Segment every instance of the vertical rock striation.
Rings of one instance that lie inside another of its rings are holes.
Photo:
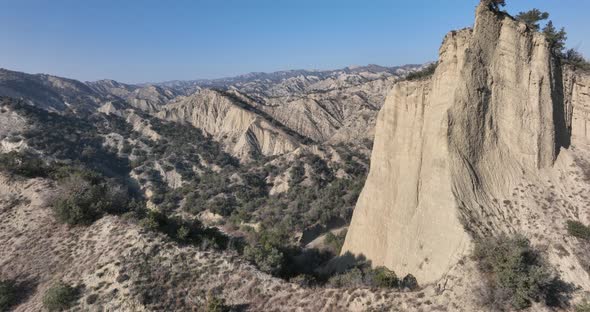
[[[569,146],[570,120],[564,101],[564,90],[561,67],[553,61],[547,41],[542,34],[534,32],[506,15],[492,11],[483,4],[477,8],[474,28],[448,33],[439,52],[439,64],[433,76],[426,80],[401,82],[394,86],[379,114],[369,176],[357,204],[343,250],[358,255],[363,255],[375,265],[385,265],[400,274],[412,273],[422,284],[437,281],[468,252],[472,237],[514,231],[513,224],[504,221],[507,211],[500,203],[525,176],[537,181],[541,169],[552,167],[561,147]]]

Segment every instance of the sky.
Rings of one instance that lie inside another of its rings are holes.
[[[0,67],[30,73],[46,73],[86,81],[110,79],[131,83],[227,77],[250,72],[267,72],[292,69],[334,69],[354,65],[376,64],[386,66],[421,63],[436,60],[443,37],[450,30],[472,26],[477,0],[241,0],[0,0]],[[506,10],[512,14],[535,7],[550,12],[553,23],[568,30],[568,46],[576,48],[586,56],[590,56],[590,0],[508,0]]]

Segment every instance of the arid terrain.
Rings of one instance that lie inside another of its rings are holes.
[[[550,34],[522,17],[502,12],[496,1],[482,1],[476,9],[474,27],[449,32],[441,45],[437,62],[391,67],[372,65],[325,71],[294,70],[271,73],[254,73],[230,78],[131,85],[109,80],[85,82],[43,74],[29,74],[0,68],[0,311],[505,311],[590,311],[590,132],[590,65],[578,54],[556,50]]]

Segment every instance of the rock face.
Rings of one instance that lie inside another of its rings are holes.
[[[583,142],[590,139],[590,73],[579,72],[571,68],[567,68],[564,72],[564,85],[566,116],[571,116],[568,122],[571,124],[572,134],[572,143]]]
[[[233,155],[246,159],[252,155],[261,154],[267,156],[277,155],[292,151],[298,147],[298,142],[287,133],[258,114],[248,110],[247,106],[239,106],[233,98],[214,90],[204,90],[189,97],[185,97],[168,104],[157,116],[163,119],[184,123],[189,123],[205,132],[224,144]]]
[[[385,265],[400,274],[412,273],[422,283],[434,282],[442,278],[469,250],[473,237],[523,231],[524,226],[511,220],[517,210],[505,204],[515,187],[526,182],[537,185],[543,181],[545,171],[551,170],[561,148],[569,146],[570,120],[564,99],[562,69],[554,63],[545,37],[528,29],[508,16],[494,12],[484,5],[477,7],[474,29],[448,33],[440,50],[439,64],[433,76],[427,80],[397,83],[379,114],[369,176],[356,207],[348,234],[342,251],[365,256],[375,265]],[[589,103],[582,90],[576,90],[570,101]],[[526,219],[538,207],[516,215]],[[587,86],[578,80],[573,88],[588,90]]]

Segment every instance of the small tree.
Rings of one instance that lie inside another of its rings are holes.
[[[561,57],[563,51],[565,47],[565,42],[567,38],[567,34],[563,27],[558,31],[554,26],[552,21],[549,21],[545,27],[543,28],[543,32],[545,35],[552,51],[556,55],[560,55]]]
[[[584,57],[581,53],[574,49],[569,49],[562,55],[562,59],[564,63],[572,65],[577,68],[580,68],[586,70],[590,70],[590,64]]]
[[[388,269],[384,267],[378,267],[373,270],[373,280],[375,284],[379,287],[388,288],[394,288],[399,286],[399,280],[395,272]]]
[[[549,18],[549,13],[545,12],[541,12],[541,11],[535,8],[533,9],[525,12],[521,12],[517,15],[515,17],[517,20],[525,23],[535,31],[539,31],[540,30],[540,26],[539,22],[545,20]]]
[[[52,311],[62,311],[67,309],[71,307],[78,298],[78,293],[77,289],[61,281],[50,287],[45,293],[42,300],[44,306],[47,310]]]
[[[482,2],[486,4],[492,9],[498,11],[501,6],[505,6],[506,5],[506,1],[504,0],[482,0]]]

